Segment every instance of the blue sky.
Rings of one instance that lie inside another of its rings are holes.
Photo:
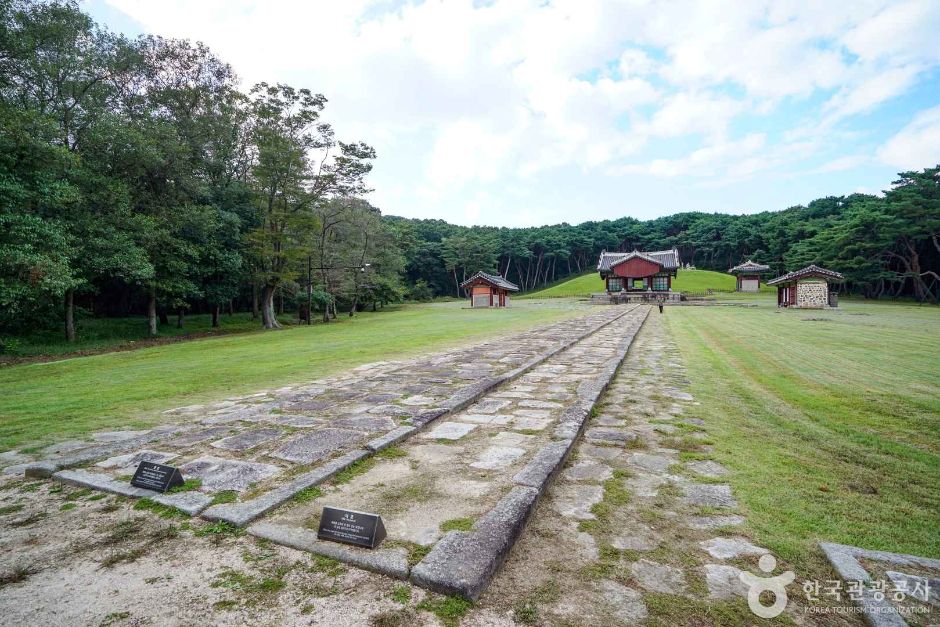
[[[572,2],[337,2],[226,0],[91,0],[84,5],[96,20],[130,36],[145,32],[204,41],[237,71],[246,90],[256,81],[286,82],[325,94],[330,101],[325,114],[341,139],[366,141],[378,149],[370,200],[387,214],[445,219],[454,223],[523,226],[631,216],[642,219],[691,210],[743,213],[781,209],[823,196],[885,190],[899,171],[940,164],[940,3],[931,0],[832,2],[610,2],[583,0]]]

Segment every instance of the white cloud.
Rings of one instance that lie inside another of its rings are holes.
[[[389,212],[439,216],[443,206],[468,219],[504,223],[510,219],[493,208],[511,185],[531,186],[538,177],[568,176],[571,190],[588,174],[643,172],[672,178],[685,171],[724,184],[799,164],[826,143],[846,138],[853,116],[870,113],[907,92],[940,64],[940,4],[931,0],[900,2],[866,0],[855,3],[759,0],[753,2],[689,0],[654,5],[644,0],[560,0],[550,3],[527,0],[420,2],[394,5],[379,1],[227,0],[104,0],[157,34],[202,40],[233,66],[247,85],[260,80],[290,82],[324,93],[330,100],[326,114],[343,139],[362,139],[376,145],[379,156],[373,175],[374,201]],[[658,158],[663,140],[689,146],[686,154]],[[843,166],[860,149],[847,145],[843,155],[832,155],[832,163]],[[794,106],[805,106],[808,112],[777,117]],[[491,196],[476,197],[486,187]]]
[[[900,170],[912,170],[935,166],[940,164],[940,105],[918,113],[911,122],[879,148],[877,155],[881,161]]]

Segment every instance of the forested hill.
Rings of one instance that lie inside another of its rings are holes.
[[[719,271],[749,258],[782,271],[813,262],[846,273],[846,289],[871,297],[906,295],[935,302],[940,294],[940,193],[937,168],[904,174],[884,197],[858,195],[817,200],[804,207],[740,216],[687,212],[643,222],[631,218],[520,229],[454,226],[442,221],[386,217],[367,201],[375,151],[362,141],[345,141],[329,123],[326,97],[304,88],[262,82],[244,90],[233,69],[202,44],[151,36],[130,39],[98,26],[74,0],[11,0],[0,2],[0,353],[12,338],[43,328],[60,328],[68,342],[76,339],[76,317],[145,315],[148,334],[156,336],[172,314],[181,328],[187,312],[210,312],[215,327],[222,311],[250,311],[265,328],[278,328],[281,314],[309,322],[409,298],[419,300],[459,293],[458,284],[476,270],[499,272],[529,290],[593,267],[601,250],[678,248],[684,262]]]
[[[858,194],[818,199],[806,205],[745,215],[685,212],[646,221],[631,218],[526,228],[460,227],[441,220],[422,220],[388,217],[409,243],[406,249],[406,274],[409,285],[438,294],[458,294],[457,284],[478,269],[499,272],[527,291],[594,267],[600,251],[656,250],[678,248],[682,262],[704,269],[723,271],[748,259],[769,265],[778,274],[813,263],[842,272],[847,278],[843,289],[869,297],[909,295],[921,300],[937,300],[940,295],[940,172],[936,167],[919,172],[905,172],[883,196]]]

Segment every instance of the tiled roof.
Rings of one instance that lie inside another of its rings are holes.
[[[749,260],[744,263],[738,265],[730,269],[729,273],[733,274],[740,273],[755,273],[766,272],[770,270],[770,266],[755,263]]]
[[[612,267],[631,258],[641,258],[662,265],[665,270],[676,270],[680,265],[678,251],[674,249],[661,251],[633,251],[629,253],[609,252],[605,251],[601,253],[598,264],[597,269],[602,272],[609,272]]]
[[[505,289],[509,291],[518,291],[519,287],[500,276],[490,274],[480,271],[479,271],[462,283],[461,282],[460,287],[464,287],[470,284],[478,278],[483,280],[497,287]]]
[[[810,277],[816,277],[841,281],[843,279],[843,275],[837,272],[825,269],[815,265],[811,265],[804,268],[786,274],[768,281],[766,285],[774,285]]]

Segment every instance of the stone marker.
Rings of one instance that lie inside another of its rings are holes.
[[[322,510],[317,536],[318,540],[328,540],[373,549],[381,543],[388,535],[380,515],[326,506]]]
[[[184,485],[184,481],[178,468],[144,460],[138,465],[130,483],[133,487],[148,489],[160,493],[167,493],[170,489]]]

